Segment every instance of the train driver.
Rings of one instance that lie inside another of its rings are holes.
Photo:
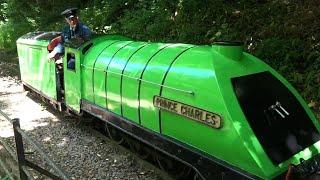
[[[58,64],[62,64],[62,58],[61,58],[64,54],[64,43],[74,38],[76,38],[82,41],[86,41],[89,40],[92,33],[90,29],[79,21],[79,19],[77,15],[77,8],[70,8],[65,10],[60,14],[65,17],[66,22],[68,23],[68,26],[64,27],[61,35],[55,38],[49,43],[48,47],[48,51],[50,52],[48,57],[55,60],[57,65]],[[70,68],[74,69],[75,63],[74,57],[73,59],[68,60],[68,64],[67,67]]]

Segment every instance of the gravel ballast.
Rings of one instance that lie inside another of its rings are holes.
[[[20,118],[21,122],[21,128],[25,130],[28,135],[41,144],[43,150],[48,154],[49,158],[68,174],[71,179],[170,179],[167,175],[149,163],[143,161],[129,151],[105,138],[93,131],[93,124],[85,119],[69,116],[63,113],[56,111],[46,104],[40,102],[39,98],[30,93],[23,91],[22,86],[17,79],[8,77],[0,77],[0,109],[9,115],[10,118]],[[10,145],[14,146],[12,127],[3,117],[0,117],[0,136],[6,140]],[[26,143],[27,159],[48,170],[51,170],[29,143]],[[45,179],[44,176],[35,174],[36,179]]]

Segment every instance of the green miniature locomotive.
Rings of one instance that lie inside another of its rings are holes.
[[[17,42],[21,76],[24,85],[45,97],[57,106],[71,110],[76,113],[87,112],[151,146],[171,156],[196,170],[202,179],[220,179],[222,171],[225,177],[249,179],[274,179],[284,177],[290,164],[294,165],[299,173],[311,174],[318,170],[318,156],[320,149],[319,123],[297,91],[276,71],[259,59],[245,52],[241,43],[231,42],[217,42],[212,45],[198,45],[139,42],[121,36],[107,35],[96,37],[85,43],[73,42],[66,44],[63,62],[63,94],[57,86],[56,68],[54,62],[48,61],[46,45],[58,34],[54,32],[34,32],[21,37]],[[66,66],[70,58],[75,58],[75,68],[70,68]]]

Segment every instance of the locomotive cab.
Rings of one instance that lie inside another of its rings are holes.
[[[75,39],[65,44],[65,52],[62,58],[63,64],[63,68],[61,68],[53,61],[49,59],[49,53],[47,47],[50,41],[60,35],[60,32],[32,32],[20,37],[17,41],[17,46],[20,68],[22,83],[26,89],[30,89],[40,94],[50,101],[50,103],[55,104],[59,110],[63,110],[65,104],[68,104],[74,112],[80,113],[79,103],[80,99],[80,55],[85,53],[93,44],[90,42],[85,42],[81,40]],[[79,92],[78,94],[72,92],[70,91]],[[64,95],[68,92],[67,96]],[[78,105],[74,104],[78,103]]]
[[[65,54],[63,60],[63,72],[64,94],[64,98],[67,108],[78,114],[80,113],[81,88],[81,64],[82,60],[81,58],[86,52],[93,44],[93,43],[89,41],[85,42],[81,39],[73,39],[66,43],[65,44]]]
[[[65,43],[65,54],[63,60],[63,68],[64,98],[64,102],[67,108],[77,114],[81,113],[81,108],[82,90],[83,86],[86,86],[86,84],[83,84],[83,76],[86,72],[83,69],[84,58],[94,45],[107,40],[114,39],[130,39],[120,36],[113,35],[107,36],[103,36],[96,34],[92,36],[90,40],[84,40],[80,38],[74,38]]]

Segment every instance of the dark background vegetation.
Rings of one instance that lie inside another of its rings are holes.
[[[246,51],[251,53],[265,61],[287,78],[299,91],[307,101],[314,111],[319,112],[320,80],[320,1],[316,0],[209,0],[89,0],[82,1],[78,0],[65,1],[61,0],[0,0],[0,49],[4,49],[8,52],[15,52],[15,42],[18,37],[30,31],[58,31],[66,24],[59,13],[67,7],[76,6],[81,10],[80,15],[81,20],[93,30],[99,33],[118,33],[138,40],[162,42],[174,42],[198,44],[209,44],[217,40],[240,40],[246,42]]]

